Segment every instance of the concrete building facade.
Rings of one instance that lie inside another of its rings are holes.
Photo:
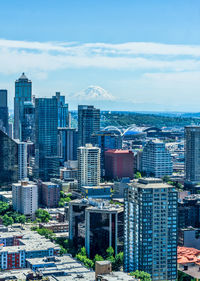
[[[24,181],[20,181],[22,182],[14,183],[12,186],[12,201],[14,210],[32,218],[36,217],[35,216],[35,213],[38,208],[38,188],[36,184],[32,182]]]
[[[173,171],[173,165],[172,158],[170,153],[163,142],[157,139],[148,142],[144,147],[142,155],[142,171],[146,173],[147,176],[153,176],[157,178],[161,178],[168,175],[172,175]]]
[[[100,183],[100,148],[92,146],[91,144],[86,144],[86,146],[78,148],[78,185],[80,189],[83,186],[98,186]]]

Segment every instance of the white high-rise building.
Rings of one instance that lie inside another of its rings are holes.
[[[78,148],[78,185],[80,189],[83,186],[98,186],[100,183],[100,148],[92,146],[92,144],[86,144],[86,146]]]
[[[153,176],[157,178],[161,178],[164,176],[168,175],[172,175],[173,171],[173,165],[172,158],[170,153],[163,142],[157,139],[148,142],[144,147],[142,155],[142,171],[146,172],[147,176]]]
[[[34,182],[22,181],[12,185],[12,202],[14,210],[23,214],[30,217],[34,218],[36,210],[38,209],[38,187]]]
[[[27,144],[26,142],[22,142],[18,140],[15,140],[16,144],[17,142],[18,148],[18,180],[22,180],[27,178]]]

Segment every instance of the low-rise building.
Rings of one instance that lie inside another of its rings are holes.
[[[0,249],[0,260],[1,268],[5,270],[9,269],[9,270],[13,269],[26,268],[26,258],[42,257],[58,255],[60,250],[60,247],[56,245],[37,233],[32,231],[9,231],[7,232],[1,232],[0,235],[1,246]]]
[[[179,246],[190,247],[200,250],[200,228],[199,228],[187,227],[189,228],[181,229],[179,231],[178,240],[178,244]]]
[[[98,186],[90,187],[92,186],[83,186],[81,189],[82,193],[85,198],[102,199],[111,199],[112,193],[112,189],[114,185],[115,184],[111,183],[105,184],[107,183],[103,183]]]
[[[178,260],[177,258],[178,268],[179,272],[180,272],[184,273],[184,277],[188,275],[188,279],[184,279],[186,280],[190,280],[193,278],[198,281],[199,279],[200,281],[200,273],[199,269],[200,263],[200,250],[198,250],[194,248],[182,247],[178,247]]]
[[[64,222],[60,223],[56,222],[52,223],[50,222],[48,223],[40,223],[39,226],[41,228],[45,228],[51,230],[55,233],[57,233],[68,232],[69,228],[68,222]]]

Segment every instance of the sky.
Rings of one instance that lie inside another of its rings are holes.
[[[33,84],[33,94],[37,97],[50,97],[58,90],[65,95],[70,109],[76,109],[78,103],[93,104],[107,110],[152,111],[179,111],[200,112],[200,0],[169,0],[165,1],[155,0],[59,0],[42,0],[27,1],[8,0],[0,2],[0,88],[8,89],[9,107],[13,109],[14,87],[14,82],[24,71]],[[86,95],[91,86],[102,89],[103,95],[98,98]]]

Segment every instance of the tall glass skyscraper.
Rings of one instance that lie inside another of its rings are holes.
[[[57,138],[58,136],[58,104],[57,99],[53,97],[54,98],[35,98],[35,117],[36,125],[35,129],[36,135],[35,154],[36,160],[35,158],[36,166],[36,176],[43,180],[48,180],[58,174],[58,166],[59,164]]]
[[[14,108],[14,138],[22,140],[22,128],[24,109],[24,102],[33,100],[32,99],[32,82],[26,77],[24,73],[23,72],[19,79],[15,81],[15,89]]]
[[[8,134],[8,114],[7,97],[7,90],[3,89],[0,89],[0,130],[1,130]]]
[[[35,142],[35,108],[34,103],[29,101],[30,102],[26,101],[25,100],[24,105],[23,116],[21,125],[22,123],[21,129],[22,127],[21,133],[22,131],[21,138],[24,141],[30,141]]]
[[[97,144],[98,140],[98,136],[94,135],[100,131],[100,110],[95,108],[93,107],[95,106],[85,105],[79,105],[78,108],[78,146],[85,146],[85,144],[92,143],[93,145]]]
[[[200,126],[186,126],[185,129],[185,177],[186,181],[194,184],[198,184],[200,181],[200,160],[199,162],[200,156]]]
[[[57,99],[58,109],[58,127],[63,128],[65,128],[69,126],[69,122],[68,109],[68,104],[65,103],[65,96],[61,96],[60,93],[60,92],[56,92],[56,96],[52,97]]]
[[[151,274],[152,281],[176,281],[177,275],[177,192],[174,187],[162,182],[162,179],[150,178],[146,178],[133,181],[125,190],[124,207],[124,270],[127,272],[138,270],[144,271]]]

